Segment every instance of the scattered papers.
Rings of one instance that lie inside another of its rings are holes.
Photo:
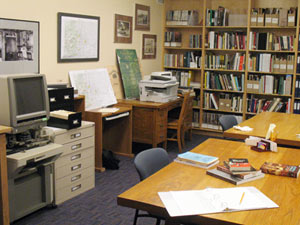
[[[250,128],[249,126],[242,126],[244,127],[239,126],[235,126],[232,128],[242,131],[246,131],[246,132],[254,130],[252,129],[254,128]]]
[[[238,187],[234,188],[207,188],[203,190],[174,191],[166,192],[160,192],[158,193],[169,214],[171,217],[178,216],[183,216],[205,214],[236,211],[249,210],[269,208],[275,208],[279,207],[278,205],[257,189],[254,187]],[[243,201],[240,200],[243,195]]]
[[[102,108],[98,110],[98,112],[105,113],[113,113],[118,111],[119,109],[120,108],[112,107],[110,108]]]

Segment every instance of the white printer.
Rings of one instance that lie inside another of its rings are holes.
[[[177,82],[176,77],[172,77],[172,72],[168,71],[163,71],[165,72],[154,72],[149,76],[145,77],[145,79],[140,81],[139,83],[140,95],[140,100],[143,101],[162,102],[162,103],[177,99],[177,92],[179,83]]]

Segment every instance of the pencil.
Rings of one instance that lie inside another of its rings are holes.
[[[244,191],[241,197],[239,205],[240,204],[241,204],[245,195],[245,193]]]

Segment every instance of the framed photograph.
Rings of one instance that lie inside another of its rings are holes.
[[[155,59],[156,57],[156,45],[157,39],[156,35],[147,34],[143,34],[143,40],[142,59]]]
[[[117,43],[132,43],[132,18],[133,17],[116,14],[115,15],[115,29],[114,42]]]
[[[74,62],[95,61],[99,61],[99,45],[100,23],[100,17],[83,15],[64,13],[58,13],[58,62]]]
[[[39,22],[35,21],[20,20],[0,18],[0,74],[32,73],[39,73]]]
[[[149,31],[150,29],[150,7],[148,6],[137,4],[136,3],[135,12],[135,30]]]

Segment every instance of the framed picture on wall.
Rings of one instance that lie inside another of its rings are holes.
[[[39,73],[39,22],[35,21],[20,20],[0,18],[0,74],[30,73]]]
[[[132,43],[132,17],[123,15],[115,14],[115,25],[114,42],[117,43]]]
[[[142,59],[155,59],[156,57],[156,45],[157,39],[156,35],[147,34],[143,34],[142,55]]]
[[[84,15],[73,14],[67,13],[58,13],[58,62],[74,62],[95,61],[99,61],[99,49],[100,21],[100,17]]]
[[[150,29],[150,7],[148,6],[137,4],[135,6],[135,30],[149,31]]]

